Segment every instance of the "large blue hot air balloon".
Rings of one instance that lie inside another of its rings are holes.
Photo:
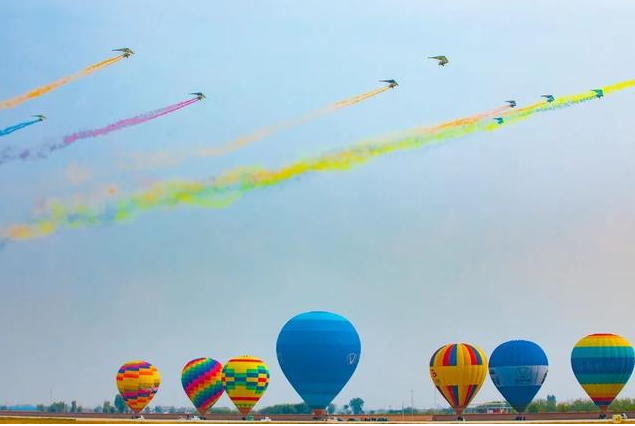
[[[323,415],[326,408],[346,384],[356,369],[361,351],[361,343],[357,332],[354,327],[345,317],[329,312],[318,311],[300,314],[290,319],[281,330],[277,340],[277,358],[283,372],[296,391],[318,416]]]
[[[541,387],[546,377],[548,369],[548,360],[544,351],[534,342],[523,340],[513,340],[500,344],[493,352],[489,361],[489,368],[491,379],[501,394],[518,413],[523,413]]]

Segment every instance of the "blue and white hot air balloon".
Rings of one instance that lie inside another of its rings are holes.
[[[493,352],[489,361],[489,370],[491,379],[499,391],[512,407],[519,413],[523,413],[540,389],[546,378],[548,370],[548,359],[543,349],[534,342],[523,340],[513,340],[500,344]]]
[[[342,389],[352,376],[357,366],[361,352],[361,345],[359,336],[353,325],[344,317],[330,312],[317,311],[300,314],[290,319],[283,327],[278,337],[276,348],[278,361],[283,372],[293,387],[317,416],[323,415],[325,409]]]

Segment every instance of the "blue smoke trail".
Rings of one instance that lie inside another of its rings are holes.
[[[16,131],[24,128],[33,124],[37,123],[41,121],[40,119],[36,119],[36,120],[29,121],[20,123],[0,130],[0,137],[3,136],[7,135]]]

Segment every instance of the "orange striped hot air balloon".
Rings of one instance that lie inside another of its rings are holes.
[[[245,355],[233,358],[227,362],[223,368],[222,375],[222,382],[226,393],[241,413],[246,416],[256,404],[267,389],[269,381],[269,371],[265,363],[261,359],[251,356]]]
[[[488,372],[487,360],[482,350],[475,346],[464,343],[452,343],[439,348],[433,355],[430,361],[430,375],[434,384],[459,417],[482,385]]]
[[[138,415],[153,398],[157,391],[160,384],[160,375],[156,367],[146,361],[136,360],[124,364],[119,370],[116,377],[116,381],[117,387],[123,399],[132,411]]]

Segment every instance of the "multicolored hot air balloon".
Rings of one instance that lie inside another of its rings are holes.
[[[605,417],[609,406],[630,378],[634,365],[635,357],[633,348],[627,340],[619,335],[605,333],[603,334],[592,334],[581,339],[575,346],[571,355],[571,363],[574,374],[581,385],[593,401],[600,409]]]
[[[293,317],[284,325],[278,337],[276,347],[278,361],[283,372],[293,387],[317,416],[322,416],[326,408],[349,380],[357,367],[361,351],[361,343],[357,332],[354,327],[345,317],[329,312],[306,312]]]
[[[511,406],[519,413],[523,413],[537,393],[546,379],[548,368],[548,359],[543,349],[534,342],[523,340],[512,340],[499,345],[493,352],[489,360],[489,371],[492,381],[499,391]]]
[[[230,359],[223,368],[222,373],[222,383],[227,394],[237,408],[243,415],[247,415],[266,391],[269,381],[269,371],[265,363],[261,359],[251,356],[245,355]]]
[[[139,360],[126,363],[120,368],[116,377],[117,388],[123,399],[132,411],[138,415],[153,398],[158,390],[160,383],[160,375],[157,369],[151,364],[145,361]]]
[[[213,359],[204,357],[195,359],[187,363],[182,370],[181,380],[183,388],[197,410],[203,417],[222,395],[223,391],[222,374],[223,367],[221,363]]]
[[[464,343],[452,343],[439,348],[433,355],[430,361],[430,376],[437,389],[447,401],[459,417],[478,391],[483,383],[487,374],[487,360],[482,350],[475,346]]]

